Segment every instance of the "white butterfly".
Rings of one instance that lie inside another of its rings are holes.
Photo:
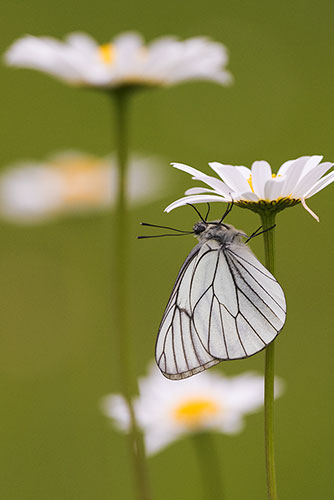
[[[200,240],[187,257],[178,275],[160,325],[156,346],[156,361],[163,375],[170,379],[183,379],[202,371],[224,360],[247,358],[262,350],[273,341],[283,327],[286,316],[286,303],[283,290],[271,273],[262,265],[242,239],[246,234],[223,222],[207,222],[203,219],[193,226],[193,233]]]

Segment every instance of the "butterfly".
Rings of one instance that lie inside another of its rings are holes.
[[[250,357],[263,349],[274,340],[283,327],[286,317],[286,303],[283,290],[271,273],[260,263],[247,244],[250,239],[260,234],[260,228],[249,237],[243,232],[222,221],[231,210],[231,204],[220,221],[207,222],[209,210],[205,218],[193,207],[202,219],[193,226],[193,232],[181,232],[185,234],[193,233],[199,240],[186,259],[179,272],[160,324],[155,351],[157,365],[165,377],[175,380],[187,378],[223,361]]]

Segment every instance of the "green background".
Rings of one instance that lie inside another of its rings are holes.
[[[276,171],[283,161],[303,155],[322,153],[327,161],[334,160],[333,123],[334,100],[333,1],[205,1],[94,1],[61,0],[57,2],[6,0],[1,3],[1,52],[15,39],[25,33],[60,37],[74,30],[88,31],[102,43],[128,29],[141,31],[148,40],[167,33],[185,37],[204,34],[226,44],[231,54],[230,68],[235,77],[235,85],[227,89],[212,83],[191,83],[164,90],[139,93],[133,101],[131,113],[131,145],[134,150],[162,156],[174,186],[160,201],[130,212],[131,240],[129,318],[132,330],[135,374],[143,375],[152,356],[157,328],[177,270],[194,243],[190,238],[137,241],[140,220],[191,228],[197,217],[186,207],[164,215],[163,208],[190,186],[190,177],[169,167],[169,161],[181,161],[205,170],[208,161],[249,165],[256,159],[267,159]],[[101,500],[134,498],[125,437],[115,433],[97,408],[104,394],[119,391],[118,359],[111,327],[113,217],[106,214],[64,218],[44,226],[22,227],[1,223],[0,287],[1,455],[1,498],[5,500]],[[308,203],[322,219],[319,225],[299,206],[279,214],[277,234],[277,275],[287,295],[288,321],[277,343],[277,372],[286,382],[286,394],[276,403],[276,454],[280,499],[331,499],[333,494],[333,346],[333,185]],[[1,67],[1,167],[18,159],[43,159],[51,152],[74,148],[102,156],[113,148],[111,105],[103,94],[72,89],[40,73]],[[265,500],[265,481],[263,447],[263,418],[261,412],[248,417],[245,432],[235,437],[216,435],[220,451],[227,500]],[[149,460],[155,500],[200,498],[200,478],[190,439],[183,439]],[[249,370],[263,371],[264,353],[247,360],[222,364],[216,369],[232,375]],[[249,232],[260,224],[257,215],[235,208],[228,222]],[[258,257],[263,258],[261,238],[251,244]],[[213,208],[218,216],[223,205]]]

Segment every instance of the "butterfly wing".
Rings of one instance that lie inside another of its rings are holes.
[[[264,349],[278,334],[282,328],[286,317],[286,305],[283,290],[273,276],[258,260],[245,244],[239,243],[223,246],[214,240],[209,240],[205,244],[212,252],[206,256],[206,262],[204,266],[200,261],[194,269],[190,295],[190,307],[192,312],[194,327],[198,335],[202,340],[208,352],[214,357],[222,360],[246,358]]]
[[[190,289],[194,274],[197,262],[202,260],[210,250],[202,244],[198,244],[191,252],[184,263],[178,275],[160,325],[156,346],[156,361],[162,373],[168,378],[177,380],[178,379],[186,378],[220,362],[220,360],[213,357],[208,351],[202,339],[195,330],[190,303]]]
[[[227,247],[224,253],[229,269],[234,281],[237,290],[238,312],[236,319],[237,332],[244,350],[249,357],[265,347],[274,340],[283,327],[286,319],[286,303],[284,293],[280,285],[274,277],[259,261],[249,248],[244,243]]]
[[[188,377],[212,366],[223,360],[246,358],[265,348],[277,335],[282,328],[286,318],[286,305],[283,291],[277,281],[266,268],[262,265],[245,244],[240,243],[223,246],[215,240],[211,239],[197,245],[188,256],[179,273],[160,325],[156,348],[156,358],[159,368],[166,377],[173,379],[179,379]]]

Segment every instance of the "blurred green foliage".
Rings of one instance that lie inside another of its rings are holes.
[[[306,154],[324,154],[326,160],[334,160],[333,123],[334,102],[333,91],[334,69],[332,31],[334,4],[329,0],[270,3],[264,0],[252,2],[210,0],[206,2],[118,1],[76,2],[72,0],[54,2],[5,0],[1,4],[1,46],[3,52],[15,38],[26,33],[61,37],[72,30],[86,30],[103,43],[119,32],[130,29],[142,32],[147,39],[166,34],[182,36],[207,35],[228,45],[235,85],[228,89],[209,83],[192,83],[165,90],[142,92],[133,100],[131,135],[132,149],[163,156],[175,184],[174,192],[160,201],[130,213],[131,241],[129,319],[132,328],[134,368],[138,376],[145,373],[147,364],[152,358],[157,328],[176,273],[195,241],[188,239],[136,241],[140,220],[191,228],[195,215],[187,207],[165,215],[162,209],[189,186],[190,177],[169,168],[168,161],[180,161],[204,169],[210,160],[249,165],[256,159],[267,159],[276,170],[283,161]],[[118,358],[111,332],[112,278],[110,268],[113,228],[112,214],[68,218],[38,227],[17,227],[1,223],[0,291],[1,295],[0,334],[1,409],[1,498],[8,500],[101,500],[134,498],[125,437],[114,433],[99,410],[99,398],[108,392],[119,391]],[[286,292],[288,304],[288,323],[277,343],[277,373],[286,380],[286,394],[276,403],[276,447],[279,494],[286,500],[331,499],[333,490],[332,457],[333,380],[332,357],[334,342],[332,321],[333,293],[333,185],[310,201],[310,205],[322,218],[319,225],[299,206],[279,215],[277,235],[277,275]],[[95,92],[71,89],[39,72],[1,67],[1,167],[17,159],[40,159],[55,151],[72,148],[103,155],[113,148],[112,109],[106,97]],[[263,418],[261,413],[248,417],[246,431],[237,437],[218,435],[227,499],[259,500],[266,497],[263,446]],[[156,500],[200,498],[197,464],[189,441],[183,440],[149,461]],[[232,375],[247,370],[263,371],[263,352],[247,361],[226,363],[216,368]],[[228,221],[249,232],[260,225],[256,215],[236,208]],[[263,255],[260,238],[251,245],[260,259]],[[217,216],[224,207],[214,206]]]

